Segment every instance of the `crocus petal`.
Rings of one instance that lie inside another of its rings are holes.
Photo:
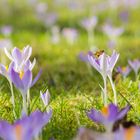
[[[29,69],[28,71],[26,71],[22,79],[22,82],[24,86],[24,89],[29,89],[31,85],[32,81],[32,73]]]
[[[119,112],[116,118],[116,120],[122,119],[127,113],[130,109],[130,106],[128,105],[120,111]]]
[[[7,49],[8,48],[4,48],[4,51],[8,58],[13,61],[14,59],[13,58]]]
[[[112,72],[115,65],[118,60],[119,56],[119,54],[117,54],[114,50],[113,53],[111,57],[110,58],[110,63],[109,61],[110,65],[109,63],[109,70],[110,68]]]
[[[0,121],[0,137],[4,139],[10,140],[12,139],[10,139],[11,135],[6,135],[9,134],[12,130],[12,126],[10,124],[5,121]],[[5,132],[6,132],[6,133],[5,134]]]
[[[50,96],[49,90],[47,88],[47,91],[43,94],[40,90],[40,96],[45,106],[47,106],[49,104]]]
[[[119,111],[117,106],[113,104],[110,104],[108,108],[109,108],[109,116],[108,117],[109,121],[114,121],[114,120],[117,116],[118,111]]]
[[[88,55],[93,56],[93,53],[90,51],[89,50],[88,54],[84,54],[83,52],[80,53],[78,57],[81,58],[79,59],[86,62],[90,61],[88,59]]]
[[[34,67],[36,63],[36,59],[34,57],[34,59],[30,66],[30,70],[32,70]]]
[[[1,74],[6,77],[8,76],[8,73],[4,65],[2,64],[0,64],[0,74]]]
[[[107,61],[106,54],[104,53],[99,57],[100,61],[100,67],[102,71],[101,73],[103,77],[106,76],[107,66]]]
[[[101,72],[100,66],[92,56],[88,55],[88,59],[91,65],[92,65],[100,74]]]
[[[14,48],[12,52],[12,56],[14,60],[14,61],[18,66],[22,61],[22,55],[19,49],[18,48]]]
[[[96,111],[98,110],[91,109],[88,113],[87,111],[87,116],[93,121],[99,123],[103,123],[105,119],[104,118],[100,111]]]
[[[19,73],[15,72],[12,68],[11,72],[10,77],[11,75],[11,79],[15,86],[20,89],[24,89],[24,86],[19,76]]]
[[[30,57],[32,53],[32,49],[29,45],[25,47],[23,51],[23,58],[25,61],[26,62]]]
[[[36,77],[34,79],[31,85],[31,87],[35,84],[41,75],[42,71],[42,68],[38,73]]]

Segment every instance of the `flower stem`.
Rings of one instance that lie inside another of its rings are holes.
[[[104,86],[104,91],[103,89],[104,95],[104,105],[107,106],[107,99],[108,101],[107,96],[107,84],[106,77],[103,78]]]
[[[27,106],[29,109],[30,101],[30,90],[28,90],[27,93]]]
[[[109,76],[109,78],[112,88],[114,95],[114,102],[116,106],[117,104],[117,96],[116,89],[111,76]]]
[[[15,100],[13,88],[12,82],[9,80],[10,87],[11,93],[11,100],[13,107],[13,113],[15,118],[16,118],[15,105]]]
[[[28,114],[27,107],[26,96],[22,96],[23,98],[23,111],[27,114]]]

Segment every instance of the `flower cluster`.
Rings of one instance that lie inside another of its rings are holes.
[[[39,134],[44,126],[47,124],[50,119],[52,115],[52,110],[50,109],[45,110],[45,112],[43,108],[44,113],[36,109],[33,113],[30,109],[30,100],[31,102],[30,95],[30,88],[36,83],[40,76],[42,71],[40,70],[35,78],[33,80],[33,75],[32,71],[36,63],[36,59],[34,59],[32,63],[30,60],[30,57],[32,53],[32,49],[29,45],[22,49],[24,50],[20,50],[16,47],[12,49],[11,54],[5,47],[5,53],[10,60],[11,61],[8,67],[2,64],[0,64],[0,74],[7,78],[8,81],[10,85],[11,91],[11,99],[13,107],[13,110],[14,116],[16,120],[13,124],[9,124],[8,122],[1,120],[0,123],[0,137],[6,140],[31,140],[35,138],[35,139],[39,137]],[[22,97],[23,103],[23,108],[21,112],[21,117],[22,118],[18,119],[16,109],[14,89],[13,91],[13,84],[20,92]],[[48,89],[44,95],[41,91],[40,96],[45,108],[47,108],[48,104],[49,104],[50,96]],[[32,112],[31,114],[29,113]]]
[[[87,56],[85,56],[82,54],[80,54],[81,61],[82,60],[88,62],[100,73],[103,79],[104,84],[104,88],[102,87],[101,86],[103,93],[104,106],[105,105],[107,105],[107,78],[109,78],[113,91],[114,95],[114,103],[117,104],[117,100],[115,86],[112,79],[112,74],[115,64],[116,64],[119,57],[119,54],[114,51],[113,52],[111,56],[107,55],[104,51],[100,51],[95,53],[89,52]]]

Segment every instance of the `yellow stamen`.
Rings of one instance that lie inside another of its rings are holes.
[[[127,70],[126,67],[122,67],[122,71],[125,72]]]
[[[15,128],[16,140],[22,140],[22,126],[20,125],[16,125]]]
[[[125,140],[132,140],[136,131],[136,128],[134,127],[130,127],[130,128],[125,130]]]
[[[5,66],[6,71],[8,71],[8,66]]]
[[[24,75],[24,72],[22,70],[19,74],[20,79],[22,79]]]
[[[107,117],[109,115],[109,111],[107,106],[104,106],[101,111],[104,116]]]

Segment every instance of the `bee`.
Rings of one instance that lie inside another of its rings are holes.
[[[94,56],[97,58],[99,58],[101,54],[102,55],[104,52],[104,50],[100,50],[96,52],[95,51]]]

